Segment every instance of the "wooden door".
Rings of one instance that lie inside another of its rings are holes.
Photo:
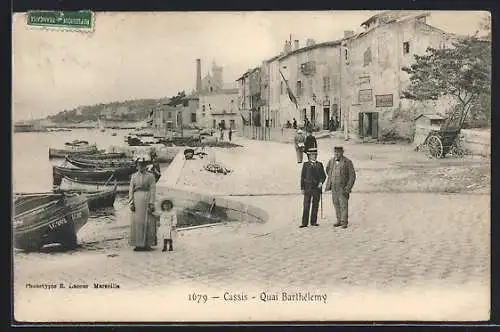
[[[358,127],[359,137],[362,138],[364,137],[363,122],[364,124],[364,113],[360,112],[358,115]]]
[[[329,129],[330,117],[330,109],[328,108],[324,108],[323,115],[323,129],[327,130]]]
[[[373,112],[372,115],[372,133],[372,138],[374,138],[378,139],[378,112]]]

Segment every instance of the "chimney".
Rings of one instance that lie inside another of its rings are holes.
[[[201,61],[200,59],[196,59],[196,91],[199,92],[200,92],[202,87],[201,86]]]
[[[285,41],[284,50],[283,50],[285,54],[289,53],[291,50],[291,45],[289,41]]]
[[[300,49],[299,48],[299,40],[294,40],[294,50]]]
[[[349,38],[353,36],[354,36],[355,32],[351,30],[345,30],[344,33],[344,38]]]

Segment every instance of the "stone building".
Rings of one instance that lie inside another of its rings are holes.
[[[356,34],[352,31],[345,31],[342,39],[316,44],[313,39],[308,39],[305,46],[301,48],[299,40],[286,41],[282,53],[262,63],[259,70],[255,68],[245,73],[238,79],[239,87],[239,104],[243,113],[257,106],[273,134],[273,128],[282,128],[288,121],[292,122],[295,117],[300,126],[307,117],[318,130],[327,129],[329,120],[335,118],[340,128],[345,130],[348,135],[356,134],[363,138],[367,137],[378,138],[387,130],[396,130],[403,136],[408,136],[412,130],[413,119],[420,113],[431,113],[451,107],[449,98],[443,98],[436,102],[419,103],[401,98],[402,92],[409,83],[409,76],[400,69],[413,63],[415,54],[423,55],[428,47],[439,48],[449,46],[456,36],[427,24],[428,12],[416,11],[385,11],[370,18],[361,24],[365,31]],[[259,72],[260,89],[252,88],[250,74]],[[287,83],[296,99],[297,105],[292,101],[287,90]],[[255,104],[258,89],[259,103]]]
[[[215,61],[213,61],[211,71],[208,72],[201,80],[200,88],[197,87],[197,92],[201,93],[202,92],[214,92],[223,88],[224,84],[223,77],[223,68],[217,65]],[[201,66],[200,60],[197,60],[197,65]],[[201,67],[199,72],[201,75]]]
[[[234,86],[225,85],[216,91],[204,91],[198,94],[199,102],[197,113],[197,117],[199,126],[207,128],[219,128],[220,123],[225,128],[230,129],[228,128],[237,129],[240,117],[238,110],[238,88]]]
[[[178,131],[182,128],[187,128],[197,126],[197,111],[199,102],[199,98],[196,94],[192,94],[185,98],[182,105],[178,105],[174,107],[167,105],[168,101],[161,102],[153,113],[153,121],[152,125],[153,129],[153,133],[155,137],[167,137],[172,131]]]
[[[348,119],[342,119],[349,123],[349,131],[363,138],[379,138],[383,130],[392,128],[396,119],[400,120],[396,130],[399,134],[406,135],[411,131],[411,124],[418,112],[423,113],[435,112],[436,108],[444,108],[449,107],[449,100],[444,99],[433,105],[428,103],[417,105],[411,101],[401,98],[404,88],[409,85],[409,76],[400,69],[413,63],[415,54],[423,55],[428,47],[442,48],[450,44],[454,36],[425,23],[429,13],[410,11],[388,11],[374,16],[362,23],[364,31],[345,40],[346,49],[344,55],[345,73],[341,83],[346,87],[342,104],[342,109],[348,110]]]
[[[299,41],[295,41],[295,48],[278,59],[279,67],[297,100],[297,106],[291,101],[287,91],[286,82],[282,79],[279,84],[273,84],[271,88],[280,91],[280,117],[282,122],[290,121],[294,118],[301,124],[306,118],[319,129],[328,129],[328,122],[332,117],[339,116],[340,82],[340,41],[325,42],[316,44],[310,39],[305,47],[299,48]]]

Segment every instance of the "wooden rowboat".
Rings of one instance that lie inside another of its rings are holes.
[[[120,158],[126,159],[127,157],[125,153],[123,152],[115,152],[109,153],[94,153],[88,154],[84,153],[72,154],[77,157],[81,158],[93,160],[101,160],[118,159],[122,159]]]
[[[93,181],[77,180],[73,179],[63,176],[61,183],[58,190],[64,191],[68,191],[70,192],[75,191],[83,193],[92,193],[104,191],[109,191],[113,189],[116,184],[116,191],[121,193],[128,192],[129,188],[130,181],[116,181],[116,183],[107,181]]]
[[[37,250],[48,244],[58,243],[69,249],[75,248],[77,244],[77,232],[86,224],[89,214],[89,209],[86,197],[79,195],[49,194],[44,193],[40,194],[16,194],[14,204],[14,217],[13,221],[14,247],[30,251]]]
[[[66,161],[67,161],[75,166],[82,168],[114,168],[131,167],[135,167],[135,163],[132,159],[128,157],[124,158],[101,160],[88,159],[77,155],[70,155],[66,156]]]
[[[66,143],[67,144],[64,149],[49,148],[49,158],[63,158],[67,155],[76,154],[83,154],[81,153],[90,154],[95,154],[104,152],[104,150],[98,150],[96,144],[90,145],[82,143],[77,144]]]
[[[60,185],[63,176],[67,177],[74,180],[95,181],[104,181],[110,178],[111,176],[118,181],[130,181],[132,175],[136,170],[135,166],[131,167],[113,168],[98,169],[84,168],[73,168],[58,166],[53,166],[53,185]]]
[[[113,189],[96,192],[69,191],[64,192],[67,193],[77,193],[87,198],[88,207],[90,211],[93,211],[109,207],[113,207],[116,198],[117,190],[117,184],[114,184]],[[57,190],[58,192],[62,190]]]

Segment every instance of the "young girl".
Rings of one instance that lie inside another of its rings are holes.
[[[173,208],[173,204],[171,200],[164,200],[161,204],[161,209],[162,211],[160,217],[160,226],[158,232],[158,238],[160,241],[163,240],[163,247],[162,251],[167,251],[167,246],[169,251],[173,251],[173,238],[175,234],[175,228],[177,224],[177,218],[175,209]]]

